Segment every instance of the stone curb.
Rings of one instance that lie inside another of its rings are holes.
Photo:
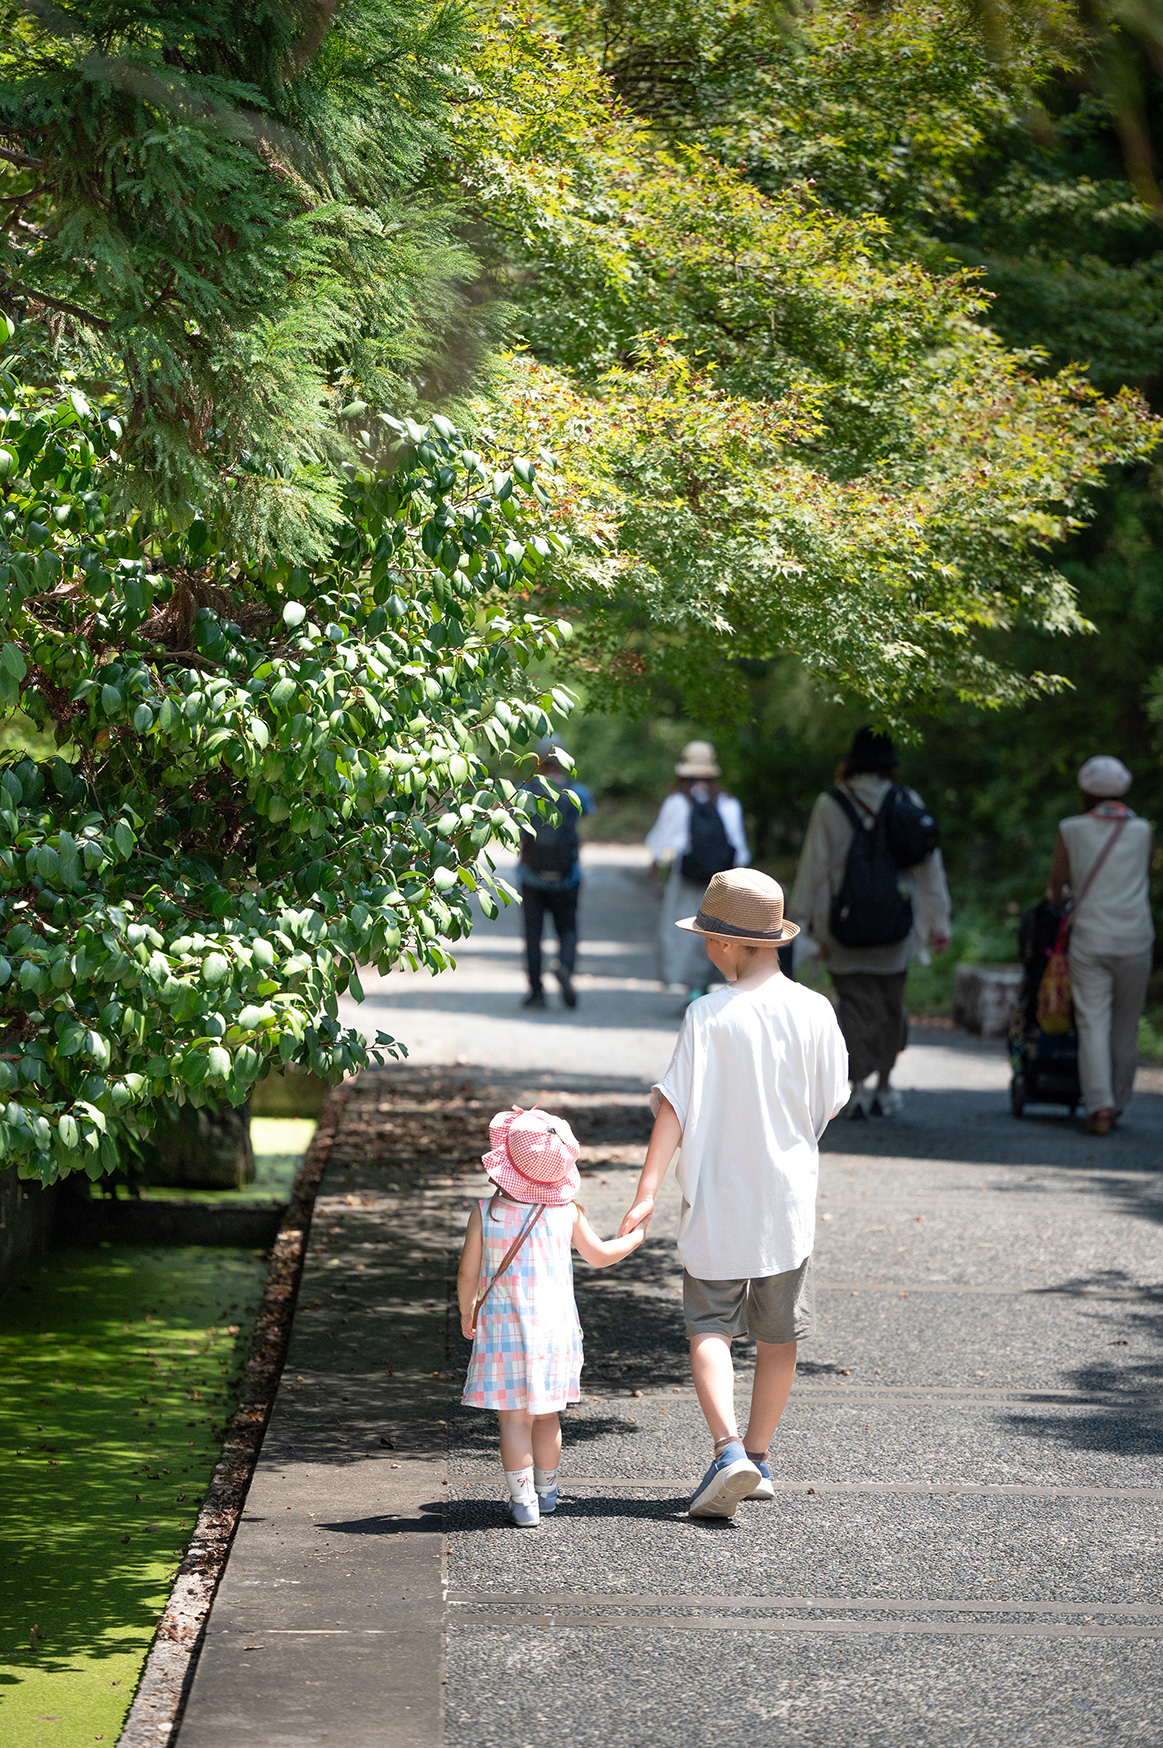
[[[185,1556],[181,1564],[118,1742],[118,1748],[169,1748],[176,1738],[213,1600],[224,1569],[266,1429],[284,1363],[315,1200],[340,1125],[349,1087],[341,1084],[328,1097],[273,1244],[267,1280],[254,1329],[254,1342],[236,1411]]]

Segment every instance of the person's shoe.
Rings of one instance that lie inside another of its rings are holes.
[[[508,1502],[508,1514],[513,1524],[517,1527],[537,1527],[540,1520],[540,1513],[539,1504],[536,1498],[530,1504],[510,1498]]]
[[[872,1114],[888,1117],[897,1115],[903,1110],[903,1098],[900,1091],[891,1087],[882,1090],[878,1089],[872,1096]]]
[[[1115,1122],[1115,1113],[1110,1109],[1102,1109],[1087,1116],[1083,1126],[1086,1133],[1100,1136],[1109,1134]]]
[[[544,994],[541,990],[533,990],[523,999],[522,1006],[526,1008],[545,1009],[547,1004]]]
[[[849,1100],[840,1113],[840,1117],[852,1120],[864,1120],[870,1117],[872,1109],[872,1095],[861,1088],[854,1088]]]
[[[572,1009],[577,1006],[577,996],[570,973],[558,966],[555,975],[561,989],[563,999],[566,1007]]]
[[[559,1487],[556,1482],[546,1491],[537,1490],[537,1500],[540,1516],[544,1517],[554,1513],[559,1502]]]
[[[688,1507],[689,1517],[732,1519],[740,1500],[750,1495],[761,1477],[757,1466],[747,1458],[741,1442],[733,1439],[711,1464],[695,1492]]]
[[[760,1457],[750,1457],[749,1459],[757,1468],[760,1478],[751,1492],[745,1496],[748,1500],[775,1501],[775,1491],[770,1469],[765,1459]]]

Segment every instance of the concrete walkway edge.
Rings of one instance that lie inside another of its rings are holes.
[[[167,1748],[174,1742],[200,1651],[206,1625],[248,1491],[279,1382],[289,1338],[315,1197],[338,1129],[348,1089],[343,1085],[331,1091],[275,1237],[243,1386],[227,1437],[118,1741],[118,1748]]]

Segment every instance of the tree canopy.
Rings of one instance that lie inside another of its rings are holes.
[[[1103,401],[1077,368],[1047,373],[1040,358],[1010,351],[986,324],[987,302],[975,281],[946,260],[942,272],[905,252],[880,213],[837,211],[805,180],[723,161],[724,139],[696,108],[682,109],[688,82],[677,76],[652,121],[629,112],[592,44],[574,49],[531,21],[504,17],[480,49],[481,100],[464,108],[457,171],[474,196],[492,275],[511,295],[529,352],[503,383],[513,433],[550,441],[611,533],[611,545],[555,582],[584,624],[576,648],[598,700],[650,699],[650,684],[681,687],[694,713],[708,720],[747,706],[736,663],[795,652],[824,685],[864,697],[885,720],[940,703],[1009,704],[1054,688],[1052,674],[1019,671],[1007,658],[1006,634],[1022,624],[1062,633],[1084,629],[1071,588],[1049,559],[1085,517],[1106,470],[1151,452],[1158,428],[1133,390]],[[729,12],[752,77],[783,52],[759,3]],[[585,15],[592,36],[606,14],[598,6]]]

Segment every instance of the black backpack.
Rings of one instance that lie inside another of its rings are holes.
[[[830,793],[854,826],[841,888],[831,901],[829,924],[831,935],[841,945],[855,949],[895,944],[907,938],[914,922],[911,899],[898,886],[899,866],[888,841],[888,823],[894,791],[888,792],[871,828],[866,830],[854,805],[842,791],[834,788]]]
[[[939,843],[939,829],[933,815],[903,787],[895,785],[886,798],[887,816],[886,828],[888,847],[898,867],[904,869],[915,867],[929,856]]]
[[[732,868],[735,862],[735,854],[714,801],[696,801],[692,799],[689,826],[689,846],[681,861],[681,877],[691,884],[705,887],[716,874]]]
[[[564,878],[571,872],[578,858],[577,809],[564,792],[554,804],[547,790],[533,789],[532,793],[542,796],[557,808],[558,817],[556,821],[538,814],[532,816],[529,822],[534,828],[534,836],[523,835],[519,862],[532,872],[543,876]]]

